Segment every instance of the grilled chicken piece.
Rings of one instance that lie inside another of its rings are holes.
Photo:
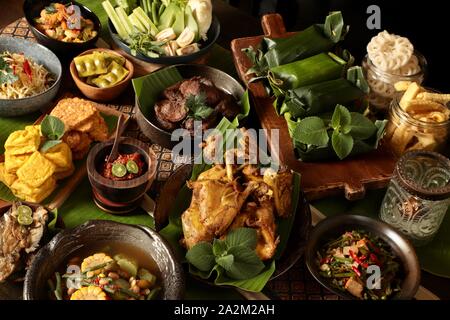
[[[258,240],[256,250],[257,255],[259,256],[261,260],[269,260],[275,255],[276,249],[279,242],[279,237],[276,236],[276,226],[272,202],[266,201],[259,206],[253,202],[248,202],[244,208],[235,219],[230,227],[230,230],[243,227],[255,228],[257,230]]]
[[[289,213],[291,212],[292,200],[293,174],[291,171],[285,168],[283,168],[277,173],[270,169],[266,170],[264,174],[264,182],[272,189],[273,193],[273,197],[276,211],[279,216],[284,218],[288,217]]]
[[[17,205],[14,203],[10,210],[3,215],[0,219],[0,282],[6,280],[16,269],[19,265],[21,258],[21,254],[30,253],[36,250],[43,235],[48,217],[47,211],[42,206],[33,212],[33,222],[31,225],[24,227],[17,222]]]

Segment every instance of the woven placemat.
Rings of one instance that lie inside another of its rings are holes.
[[[273,298],[285,300],[336,300],[340,298],[322,287],[309,273],[302,259],[292,267],[288,272],[274,280],[270,281],[267,286],[267,290]],[[156,153],[158,161],[156,181],[152,187],[152,192],[156,194],[162,185],[168,178],[180,165],[172,162],[172,155],[171,150],[163,148],[160,145],[154,144],[140,131],[136,122],[133,119],[128,126],[125,135],[136,138],[151,145],[152,150]],[[25,18],[17,20],[0,30],[0,35],[17,37],[35,41],[35,38],[29,29]],[[125,113],[133,115],[133,106],[127,105],[117,105],[112,107]]]

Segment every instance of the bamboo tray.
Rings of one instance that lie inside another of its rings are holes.
[[[247,70],[251,67],[251,62],[241,50],[250,46],[257,47],[264,36],[273,38],[286,37],[295,33],[286,31],[282,17],[278,14],[270,14],[262,16],[262,25],[265,35],[236,39],[231,42],[231,47],[236,68],[241,79],[248,87],[253,96],[256,112],[263,128],[267,130],[267,137],[270,149],[273,157],[302,175],[302,187],[308,200],[314,200],[326,197],[344,194],[348,200],[355,200],[363,198],[367,189],[374,189],[386,187],[391,178],[396,161],[395,156],[388,151],[381,149],[342,161],[308,162],[303,162],[297,159],[294,152],[294,147],[284,117],[278,116],[272,104],[274,99],[268,96],[261,82],[249,83],[251,77],[246,75]],[[274,141],[270,134],[272,129],[279,129],[279,141]]]

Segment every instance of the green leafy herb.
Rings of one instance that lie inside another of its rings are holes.
[[[352,111],[351,116],[350,134],[353,138],[362,140],[370,138],[377,130],[377,128],[374,123],[362,114],[354,112],[353,113]]]
[[[13,83],[18,80],[18,76],[14,74],[13,70],[3,56],[0,55],[0,85],[4,84]]]
[[[61,139],[64,134],[65,127],[64,122],[59,119],[59,118],[49,115],[47,115],[43,120],[41,124],[41,133],[46,137],[51,140],[56,140]]]
[[[45,152],[52,148],[53,147],[61,143],[63,141],[61,140],[47,140],[43,142],[40,148],[40,151]]]
[[[198,269],[202,271],[208,272],[214,267],[215,263],[215,258],[213,253],[212,244],[205,242],[201,242],[196,245],[189,250],[186,255],[186,259],[194,266]]]
[[[52,14],[57,12],[57,9],[55,8],[53,3],[49,4],[51,5],[45,7],[46,12]]]
[[[257,235],[256,230],[248,228],[240,228],[230,232],[224,240],[215,239],[213,244],[203,242],[196,245],[187,252],[186,258],[190,264],[199,270],[205,273],[203,277],[209,277],[212,271],[216,270],[220,273],[223,268],[227,276],[233,279],[241,280],[245,279],[249,279],[259,274],[265,267],[264,263],[260,259],[256,253]]]
[[[327,128],[324,122],[321,118],[317,117],[307,117],[299,122],[295,130],[293,135],[295,139],[302,143],[307,144],[316,145],[318,146],[327,145],[329,138],[327,132]]]
[[[190,95],[186,100],[186,106],[189,110],[189,112],[188,116],[193,118],[196,120],[200,120],[208,118],[214,110],[214,109],[207,106],[206,101],[206,96],[202,91],[200,94],[196,95]]]
[[[331,127],[336,130],[341,130],[349,131],[349,127],[351,123],[351,115],[347,108],[341,105],[336,105],[331,121]]]
[[[41,133],[46,139],[41,147],[41,151],[44,152],[62,142],[61,138],[63,137],[65,130],[65,126],[63,121],[58,118],[53,116],[47,115],[41,123]]]
[[[332,144],[333,148],[337,155],[341,160],[348,156],[352,150],[353,148],[354,141],[351,135],[349,134],[345,134],[335,130],[332,135]]]

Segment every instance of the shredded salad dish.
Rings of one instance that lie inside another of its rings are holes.
[[[9,51],[0,52],[0,99],[18,99],[30,97],[41,93],[49,89],[56,79],[47,69],[28,58],[23,53],[10,53]]]
[[[368,300],[385,300],[389,298],[394,294],[400,291],[401,281],[401,268],[399,260],[385,241],[364,231],[358,230],[347,231],[338,238],[326,243],[317,254],[318,258],[317,262],[319,266],[321,276],[330,279],[332,286],[342,291],[347,292],[359,299]],[[377,276],[377,270],[380,271]]]

